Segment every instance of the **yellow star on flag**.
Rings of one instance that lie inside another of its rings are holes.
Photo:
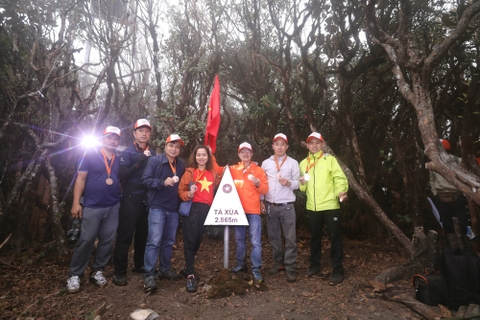
[[[205,189],[208,192],[210,192],[209,187],[213,182],[208,181],[206,177],[202,178],[204,179],[197,182],[201,184],[201,188],[200,192],[204,191]]]

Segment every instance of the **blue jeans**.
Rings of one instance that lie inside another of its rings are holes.
[[[251,271],[259,271],[262,265],[261,250],[261,242],[262,220],[260,214],[248,214],[247,212],[246,216],[249,223],[249,231],[250,239],[252,250],[250,255],[250,259],[252,264]],[[236,255],[237,265],[241,266],[246,265],[246,226],[235,226]]]
[[[145,272],[145,277],[155,274],[155,269],[158,257],[159,249],[161,253],[159,271],[164,272],[170,270],[173,243],[175,243],[177,230],[179,222],[179,216],[177,212],[168,212],[161,209],[156,209],[150,208],[148,219],[148,237],[145,252],[144,262]]]

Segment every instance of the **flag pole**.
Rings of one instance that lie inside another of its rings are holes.
[[[228,269],[229,263],[229,227],[227,224],[224,228],[224,268],[227,269]]]

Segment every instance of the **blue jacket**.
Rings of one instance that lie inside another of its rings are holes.
[[[173,177],[173,173],[168,159],[163,153],[150,158],[144,170],[142,178],[142,182],[148,190],[148,204],[150,208],[164,210],[170,212],[177,212],[178,210],[180,200],[178,194],[178,182],[173,186],[165,186],[164,181],[169,177]],[[176,160],[176,173],[180,180],[185,171],[185,166],[182,160],[177,157]]]

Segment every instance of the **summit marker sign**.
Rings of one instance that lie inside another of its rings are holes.
[[[247,226],[249,225],[234,183],[229,167],[227,166],[224,171],[223,177],[205,221],[203,225],[211,225],[228,226],[232,225]]]

